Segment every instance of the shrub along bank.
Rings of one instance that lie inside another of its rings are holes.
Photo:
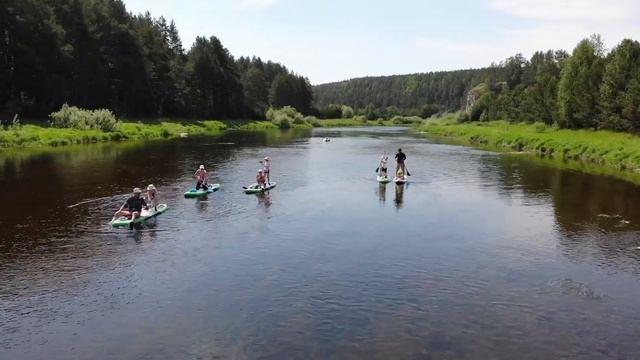
[[[500,151],[519,152],[529,152],[560,160],[575,160],[620,170],[640,172],[640,137],[632,134],[607,131],[579,130],[558,129],[541,123],[527,124],[511,124],[504,121],[456,123],[456,115],[452,115],[446,118],[427,121],[419,128],[431,136],[451,138],[466,144]]]

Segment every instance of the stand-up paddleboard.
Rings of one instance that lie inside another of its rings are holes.
[[[378,175],[377,177],[377,181],[382,184],[385,184],[391,182],[391,178],[388,176],[382,176]]]
[[[129,227],[132,223],[135,224],[142,223],[151,218],[159,215],[168,210],[168,204],[160,204],[155,208],[150,208],[147,210],[143,209],[139,217],[138,217],[133,221],[128,218],[123,216],[113,220],[109,223],[112,227],[117,228]]]
[[[220,188],[220,184],[209,184],[207,189],[206,190],[202,189],[197,189],[193,188],[186,192],[184,194],[185,197],[190,198],[198,197],[206,195],[212,193],[216,191]]]
[[[402,176],[400,177],[395,177],[393,181],[397,184],[400,185],[407,183],[408,179],[408,177],[406,176]]]
[[[244,187],[244,192],[247,194],[251,194],[264,192],[269,190],[275,187],[276,186],[276,182],[271,182],[271,183],[267,185],[266,184],[264,188],[256,183],[246,187]]]

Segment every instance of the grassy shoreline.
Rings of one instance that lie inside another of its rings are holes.
[[[46,126],[27,124],[15,129],[0,130],[0,148],[20,148],[27,147],[60,146],[76,144],[87,144],[111,141],[166,139],[180,137],[183,133],[192,136],[216,135],[229,130],[247,130],[251,131],[278,130],[278,126],[268,121],[220,121],[214,120],[186,121],[170,120],[164,120],[143,122],[123,121],[117,131],[111,132],[106,132],[98,130],[83,130],[64,128],[54,128]],[[376,121],[364,124],[353,119],[327,119],[329,120],[319,120],[320,127],[369,126],[379,125]],[[293,128],[312,128],[310,124],[293,125]]]
[[[615,176],[632,179],[637,183],[636,176],[627,176],[640,173],[640,137],[631,134],[606,131],[558,129],[540,124],[512,124],[502,121],[459,123],[449,120],[436,120],[428,120],[420,129],[430,136],[452,139],[467,145],[504,152],[521,152],[533,154],[556,161],[566,162],[570,161],[582,163],[586,165],[581,167],[585,172],[594,173],[604,173]]]

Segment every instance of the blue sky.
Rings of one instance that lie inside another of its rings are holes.
[[[186,49],[198,35],[216,35],[235,57],[253,55],[280,62],[296,72],[306,76],[315,84],[371,75],[388,75],[486,66],[519,52],[529,57],[534,50],[561,49],[571,50],[579,40],[593,33],[600,33],[610,48],[624,38],[640,39],[640,1],[632,0],[482,0],[474,1],[444,0],[437,1],[425,0],[341,0],[124,0],[129,10],[135,13],[149,11],[156,17],[163,16],[176,22]]]

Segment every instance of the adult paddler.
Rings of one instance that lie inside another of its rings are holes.
[[[203,190],[207,190],[208,186],[208,173],[205,169],[205,165],[200,165],[198,169],[194,174],[195,178],[197,179],[196,190],[200,190],[202,188]]]
[[[137,187],[133,189],[133,196],[130,197],[119,211],[116,212],[114,216],[116,218],[121,216],[125,216],[131,220],[130,228],[133,228],[133,221],[140,216],[143,208],[147,208],[147,203],[141,195],[141,189]]]
[[[402,174],[405,174],[410,175],[406,170],[405,163],[406,157],[405,153],[403,153],[401,147],[400,149],[399,147],[398,152],[395,156],[396,162],[396,174],[398,174],[399,170],[402,170]]]

